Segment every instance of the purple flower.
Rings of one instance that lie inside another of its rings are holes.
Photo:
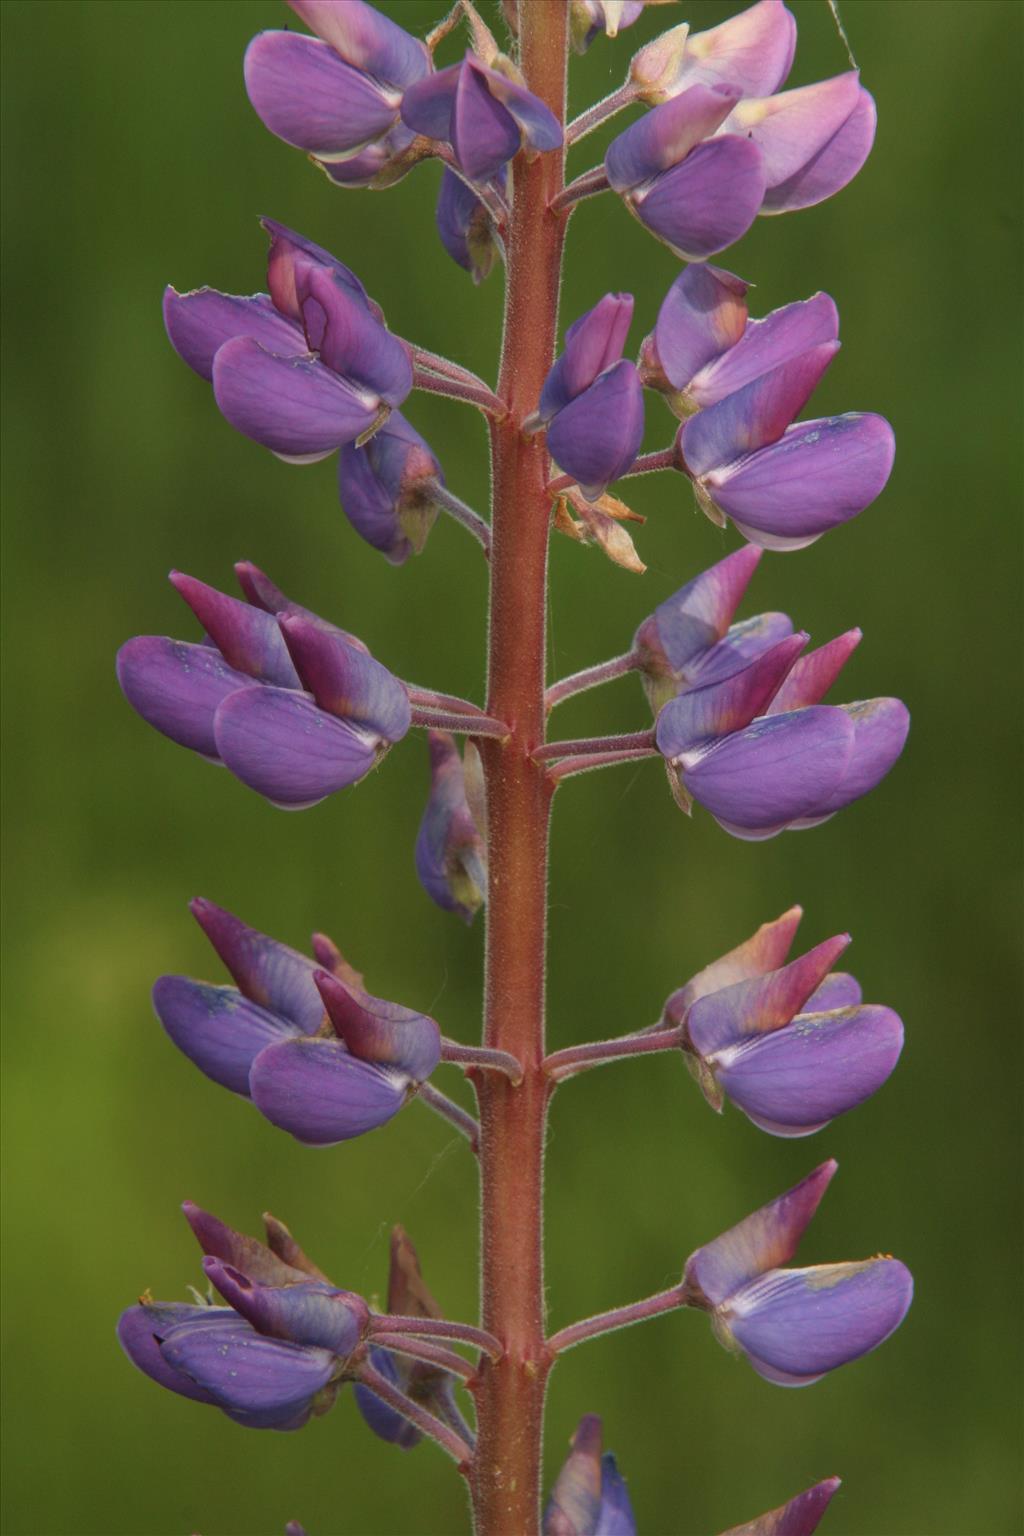
[[[462,1434],[468,1433],[456,1406],[451,1373],[429,1363],[370,1346],[370,1363],[393,1385]],[[388,1314],[439,1320],[444,1314],[423,1280],[417,1250],[402,1227],[396,1225],[391,1231],[387,1307]],[[406,1451],[421,1442],[422,1432],[374,1394],[368,1386],[358,1383],[355,1388],[356,1403],[368,1427],[380,1438]]]
[[[615,38],[619,32],[633,25],[643,12],[645,0],[570,0],[570,40],[575,53],[584,54],[598,34],[603,33],[610,38]],[[665,0],[655,0],[656,4]]]
[[[403,92],[432,71],[427,47],[363,0],[287,0],[296,14],[318,35],[314,38],[284,30],[259,33],[248,46],[244,68],[246,88],[255,111],[274,135],[314,156],[337,179],[357,183],[375,162],[374,174],[364,176],[368,182],[408,148],[414,135],[402,127],[399,116]]]
[[[502,254],[502,247],[490,213],[468,185],[446,167],[442,177],[436,213],[436,222],[442,245],[455,262],[471,274],[477,285],[486,278]],[[507,178],[503,168],[496,178],[499,189],[504,190]]]
[[[687,1303],[709,1311],[716,1335],[726,1348],[745,1354],[756,1371],[767,1380],[783,1386],[803,1386],[876,1348],[900,1325],[914,1294],[911,1275],[902,1263],[889,1257],[795,1269],[786,1268],[838,1165],[829,1160],[796,1186],[690,1256],[684,1269],[684,1287]]]
[[[206,638],[197,644],[156,636],[139,636],[123,645],[117,657],[118,680],[127,700],[146,721],[173,740],[226,767],[243,782],[282,808],[302,809],[363,778],[410,727],[411,709],[406,687],[370,655],[363,643],[291,602],[253,566],[243,563],[235,568],[247,602],[227,596],[190,577],[173,571],[171,581],[202,623]]]
[[[788,965],[747,966],[746,973],[684,1000],[686,988],[670,997],[665,1010],[666,1021],[681,1024],[687,1062],[712,1107],[720,1112],[726,1096],[758,1126],[776,1136],[807,1136],[872,1095],[892,1073],[903,1045],[903,1025],[892,1009],[862,1004],[861,989],[853,976],[831,970],[851,940],[845,933],[825,942]],[[771,927],[759,931],[770,944]]]
[[[117,1336],[132,1363],[166,1389],[219,1408],[244,1427],[295,1430],[333,1405],[340,1384],[351,1376],[351,1361],[366,1332],[370,1313],[362,1298],[332,1286],[305,1257],[284,1227],[267,1217],[269,1246],[237,1233],[189,1202],[183,1208],[204,1253],[203,1270],[228,1305],[189,1305],[143,1301],[121,1314]]]
[[[642,440],[644,421],[642,388],[635,364],[621,358],[633,311],[633,297],[628,294],[608,294],[592,309],[576,320],[566,332],[564,349],[547,375],[536,413],[523,425],[526,431],[547,427],[547,447],[558,466],[576,480],[587,500],[597,501],[611,482],[625,473],[634,462]]]
[[[814,826],[876,787],[902,752],[910,717],[902,701],[885,697],[836,707],[819,704],[859,641],[861,632],[855,629],[802,658],[807,634],[788,635],[737,668],[735,654],[724,659],[734,669],[709,681],[708,671],[691,687],[664,705],[657,718],[656,742],[672,771],[685,809],[691,797],[705,806],[728,832],[748,840],[766,839],[785,829]]]
[[[761,550],[748,544],[716,563],[663,602],[638,630],[632,647],[638,656],[642,683],[654,713],[682,691],[729,675],[793,632],[792,622],[784,613],[766,613],[737,624],[731,622],[762,555]]]
[[[355,530],[374,548],[379,549],[392,564],[402,565],[411,553],[421,553],[439,510],[434,492],[445,480],[439,463],[428,445],[398,410],[393,412],[383,426],[362,447],[352,442],[342,446],[339,458],[339,493],[343,511]]]
[[[838,317],[832,300],[824,293],[747,324],[735,277],[714,269],[689,268],[670,290],[645,350],[647,382],[663,382],[674,408],[682,415],[698,410],[680,429],[677,448],[703,511],[720,526],[728,515],[747,540],[772,549],[796,549],[812,543],[827,530],[855,516],[880,494],[891,473],[895,449],[891,426],[879,415],[854,413],[793,424],[838,349]]]
[[[690,35],[688,24],[679,24],[641,49],[632,60],[629,76],[639,98],[654,105],[670,99],[694,84],[725,84],[743,96],[764,97],[777,92],[787,78],[792,65],[796,42],[796,21],[781,0],[758,0],[757,4],[709,30]]]
[[[721,1536],[813,1536],[832,1498],[840,1485],[840,1478],[834,1477],[818,1483],[781,1506],[758,1517],[754,1520],[724,1532]]]
[[[469,924],[485,900],[487,881],[487,848],[467,793],[467,775],[477,780],[469,786],[482,792],[482,776],[475,748],[467,744],[465,765],[451,734],[435,730],[429,733],[431,789],[416,840],[415,861],[418,879],[432,901],[444,910],[455,912]],[[473,796],[479,802],[481,793]]]
[[[832,299],[822,292],[805,301],[787,305],[756,321],[749,321],[745,296],[748,284],[733,274],[706,264],[687,267],[671,286],[660,309],[655,329],[643,344],[644,382],[664,391],[673,410],[684,419],[798,358],[815,355],[818,348],[838,349],[838,313]]]
[[[611,1453],[602,1454],[602,1421],[597,1415],[584,1415],[572,1437],[570,1453],[559,1474],[544,1513],[542,1529],[543,1536],[636,1536],[636,1525],[626,1484]]]
[[[407,90],[400,107],[405,126],[428,138],[449,143],[459,167],[469,180],[482,185],[494,179],[524,145],[532,153],[556,149],[562,144],[562,127],[547,106],[511,75],[489,67],[470,50],[461,62],[418,81]]]
[[[744,234],[757,214],[791,211],[821,202],[843,188],[864,164],[874,139],[875,109],[855,70],[832,79],[765,98],[746,97],[742,88],[712,74],[708,82],[688,83],[613,140],[604,160],[608,180],[640,222],[681,257],[698,261],[721,250]]]
[[[236,986],[215,986],[178,975],[160,977],[153,989],[154,1010],[173,1042],[212,1080],[251,1100],[266,1118],[307,1144],[327,1145],[361,1135],[388,1122],[432,1071],[440,1058],[440,1035],[436,1023],[424,1015],[365,994],[359,978],[325,939],[316,936],[316,962],[252,929],[214,904],[198,899],[190,907],[236,982]]]
[[[238,297],[206,288],[182,295],[169,286],[164,297],[164,321],[173,347],[195,372],[212,381],[217,405],[232,426],[285,459],[309,463],[375,430],[412,390],[413,375],[408,346],[385,329],[378,311],[353,273],[323,249],[271,220],[262,221],[271,238],[268,266],[269,296]]]

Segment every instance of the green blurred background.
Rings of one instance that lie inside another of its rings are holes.
[[[425,792],[425,747],[411,737],[360,790],[288,817],[141,725],[115,689],[113,652],[138,631],[192,635],[191,619],[164,579],[172,565],[227,586],[233,559],[251,557],[297,598],[362,635],[400,675],[480,697],[485,606],[483,562],[461,529],[439,525],[424,556],[396,572],[353,535],[337,508],[333,463],[289,468],[232,431],[165,341],[158,302],[164,282],[246,293],[262,286],[264,212],[328,245],[364,276],[396,331],[493,376],[501,306],[500,273],[478,291],[440,250],[432,225],[437,169],[425,166],[386,196],[340,192],[263,129],[245,99],[239,64],[248,37],[287,18],[275,1],[5,0],[7,765],[7,1532],[80,1536],[274,1536],[295,1516],[316,1536],[447,1535],[467,1526],[462,1485],[430,1447],[404,1457],[366,1432],[349,1397],[298,1436],[257,1435],[157,1389],[127,1366],[112,1337],[115,1314],[144,1288],[173,1299],[201,1273],[177,1202],[188,1196],[250,1231],[267,1206],[286,1220],[337,1281],[370,1294],[384,1285],[388,1226],[404,1222],[450,1315],[470,1318],[476,1305],[475,1173],[461,1142],[415,1106],[386,1131],[329,1152],[306,1151],[199,1075],[168,1043],[149,1012],[149,984],[164,969],[222,978],[184,903],[201,892],[290,943],[326,927],[382,994],[433,1010],[453,1036],[478,1032],[481,936],[431,907],[414,881],[410,854]],[[876,152],[855,184],[820,209],[760,223],[724,260],[756,283],[754,314],[826,287],[838,300],[846,345],[815,398],[815,410],[878,409],[895,422],[900,452],[888,491],[862,518],[801,554],[765,557],[744,611],[785,607],[820,641],[856,623],[867,631],[839,695],[902,694],[916,717],[905,759],[880,791],[817,831],[754,846],[729,839],[706,814],[680,817],[654,764],[578,780],[559,797],[553,837],[550,1036],[556,1046],[647,1024],[670,989],[795,900],[804,903],[806,944],[848,927],[867,996],[901,1011],[909,1038],[900,1071],[875,1100],[805,1144],[766,1138],[735,1112],[712,1116],[680,1064],[658,1058],[594,1074],[558,1096],[549,1148],[549,1290],[552,1325],[670,1284],[689,1251],[834,1154],[842,1170],[801,1251],[809,1262],[893,1251],[913,1266],[919,1293],[906,1325],[884,1350],[805,1392],[779,1392],[722,1352],[699,1316],[678,1315],[573,1352],[554,1375],[546,1434],[552,1472],[580,1412],[601,1411],[647,1536],[707,1533],[743,1520],[836,1471],[845,1483],[825,1522],[832,1536],[986,1536],[1023,1530],[1019,1464],[1017,874],[1016,548],[1019,499],[1019,4],[845,0],[843,22],[881,113]],[[695,514],[682,483],[666,475],[635,486],[644,578],[559,538],[552,559],[551,676],[622,650],[641,617],[737,542]],[[583,205],[571,230],[563,314],[570,319],[611,288],[636,293],[638,343],[679,265],[608,197]],[[460,495],[480,506],[488,494],[484,432],[465,408],[418,395],[410,408]],[[735,7],[700,0],[654,13],[571,67],[575,111],[617,84],[637,43],[684,15],[707,27]],[[798,84],[848,67],[826,0],[799,0]],[[639,688],[622,683],[567,706],[557,722],[567,735],[643,724]],[[413,31],[439,18],[434,0],[383,6]],[[648,446],[667,442],[672,422],[652,399]],[[579,170],[594,162],[597,138],[573,155]]]

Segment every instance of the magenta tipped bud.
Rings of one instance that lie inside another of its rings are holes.
[[[611,1453],[602,1454],[602,1420],[596,1415],[584,1415],[572,1437],[570,1453],[557,1478],[543,1516],[542,1536],[636,1536],[636,1525],[626,1485]]]

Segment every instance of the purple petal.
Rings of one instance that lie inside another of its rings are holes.
[[[687,790],[729,830],[740,836],[748,833],[770,835],[802,817],[818,815],[841,783],[853,750],[854,727],[842,710],[826,706],[818,706],[788,714],[762,719],[717,744],[684,770],[683,777]]]
[[[637,1536],[636,1524],[626,1482],[618,1470],[615,1458],[611,1453],[604,1453],[601,1464],[601,1505],[594,1536]]]
[[[706,1057],[753,1036],[760,1036],[787,1026],[805,1006],[851,941],[849,935],[843,934],[826,941],[784,967],[744,980],[705,996],[694,1003],[687,1018],[687,1035],[697,1053]]]
[[[690,686],[704,686],[731,676],[765,653],[793,632],[792,620],[783,613],[770,612],[758,615],[731,626],[722,640],[697,659],[687,671],[686,680]],[[749,550],[757,547],[747,544]]]
[[[474,282],[479,283],[488,275],[502,254],[490,214],[466,183],[450,169],[444,168],[436,211],[436,224],[442,244],[454,261],[472,275]],[[503,172],[498,181],[504,182]]]
[[[327,43],[290,32],[270,31],[257,34],[247,48],[244,61],[244,78],[249,99],[264,125],[282,141],[322,158],[345,157],[388,132],[398,117],[401,94],[345,63]]]
[[[201,1403],[212,1404],[215,1400],[207,1390],[173,1367],[163,1356],[157,1340],[184,1322],[219,1329],[234,1318],[228,1308],[158,1303],[141,1303],[127,1309],[120,1317],[117,1327],[118,1340],[129,1359],[138,1369],[165,1388]]]
[[[247,1098],[249,1094],[248,1077],[253,1059],[266,1045],[296,1033],[295,1027],[245,998],[233,987],[213,986],[181,976],[163,976],[153,987],[153,1003],[157,1016],[175,1045],[213,1081]]]
[[[824,982],[818,987],[805,1004],[805,1012],[817,1013],[854,1007],[862,1002],[862,990],[856,978],[849,973],[837,972],[827,976]]]
[[[899,699],[881,698],[840,706],[852,722],[854,730],[853,746],[845,773],[835,791],[814,815],[829,815],[851,803],[873,789],[891,769],[902,752],[909,729],[910,717],[906,707]]]
[[[760,99],[747,99],[739,103],[726,126],[726,130],[750,136],[764,154],[767,188],[771,189],[790,179],[824,148],[844,124],[856,107],[860,89],[858,71],[852,70],[837,77]]]
[[[831,196],[848,183],[864,164],[874,142],[877,114],[873,98],[862,87],[855,107],[843,125],[823,148],[789,179],[774,186],[767,192],[761,212],[765,214],[783,213],[815,205]]]
[[[321,1282],[306,1281],[284,1287],[260,1284],[232,1266],[215,1257],[209,1256],[202,1263],[205,1273],[227,1302],[261,1334],[308,1346],[326,1349],[345,1360],[358,1343],[369,1317],[369,1310],[361,1298]]]
[[[421,551],[439,510],[430,492],[435,482],[445,483],[440,465],[425,441],[398,411],[394,411],[380,430],[362,448],[350,443],[342,447],[339,459],[339,493],[343,511],[355,530],[373,547],[381,551],[393,564],[402,564],[411,553]]]
[[[232,695],[219,709],[214,723],[217,749],[226,766],[244,783],[281,808],[305,808],[364,777],[378,762],[380,736],[321,710],[308,695],[278,688],[248,688]]]
[[[672,100],[664,103],[638,119],[611,142],[604,163],[610,186],[621,194],[633,190],[663,172],[679,166],[701,141],[708,139],[730,114],[738,100],[738,93],[722,86],[695,85]]]
[[[367,397],[393,405],[400,405],[412,388],[412,366],[407,347],[383,326],[343,279],[327,269],[311,265],[299,278],[298,292],[303,322],[310,348],[318,352],[321,360],[331,371],[360,389]]]
[[[462,72],[462,64],[458,63],[425,77],[411,86],[404,94],[401,107],[402,120],[413,132],[435,140],[446,141],[450,138],[452,111],[456,92]]]
[[[412,169],[413,159],[402,160],[416,136],[400,122],[383,137],[356,154],[341,161],[313,161],[334,184],[349,188],[360,188],[380,183],[386,172],[389,179],[382,184],[391,185]]]
[[[689,473],[702,478],[767,445],[777,441],[804,406],[839,347],[836,341],[822,343],[783,362],[690,419],[681,431],[680,443]],[[720,479],[710,477],[715,493]]]
[[[167,1363],[202,1386],[217,1405],[230,1410],[243,1421],[253,1419],[253,1427],[288,1428],[311,1411],[313,1398],[330,1382],[338,1363],[330,1352],[263,1337],[237,1319],[214,1327],[190,1321],[171,1329],[160,1348]]]
[[[519,151],[522,139],[519,123],[490,89],[489,71],[467,59],[460,69],[452,106],[449,135],[454,155],[466,176],[476,183],[487,183]]]
[[[775,920],[762,924],[752,936],[706,967],[671,996],[665,1010],[666,1019],[670,1022],[682,1022],[695,1002],[700,998],[756,976],[779,969],[785,962],[803,914],[802,907],[794,906]]]
[[[253,339],[240,337],[223,345],[214,359],[213,382],[217,404],[229,422],[248,437],[285,456],[324,455],[367,430],[376,418],[382,401],[373,390],[359,390],[342,379],[318,360],[306,357],[284,358],[271,354]]]
[[[310,1276],[304,1270],[293,1266],[260,1241],[236,1231],[192,1202],[186,1201],[181,1208],[204,1254],[222,1260],[258,1283],[276,1286],[288,1286],[306,1282]]]
[[[302,318],[300,292],[314,269],[325,269],[373,314],[380,318],[379,308],[368,298],[365,288],[355,273],[325,249],[277,221],[264,217],[259,222],[270,238],[267,262],[268,288],[276,309],[301,327]],[[297,349],[303,353],[306,349],[304,345]]]
[[[386,1442],[397,1445],[402,1449],[412,1449],[422,1438],[422,1434],[406,1419],[378,1397],[369,1387],[357,1381],[354,1390],[356,1403],[364,1420],[373,1433]],[[370,1364],[392,1384],[404,1390],[407,1384],[400,1361],[382,1349],[370,1348]]]
[[[834,1477],[819,1483],[779,1507],[760,1516],[752,1521],[724,1532],[721,1536],[813,1536],[828,1505],[840,1485],[840,1479]]]
[[[683,59],[683,80],[722,84],[732,87],[745,97],[762,97],[776,91],[789,74],[796,45],[796,21],[781,0],[761,0],[756,4],[715,27],[687,37]]]
[[[197,373],[208,381],[212,380],[214,355],[224,343],[239,336],[249,336],[278,356],[295,356],[305,354],[306,344],[301,328],[276,310],[269,296],[262,294],[246,297],[224,294],[207,287],[182,295],[169,285],[163,297],[163,314],[167,334],[178,355]]]
[[[717,1307],[757,1277],[786,1263],[793,1257],[801,1238],[838,1166],[833,1159],[821,1165],[797,1185],[691,1255],[685,1266],[684,1282],[695,1298]]]
[[[633,312],[633,297],[629,294],[606,294],[596,306],[575,321],[566,332],[564,349],[547,376],[540,398],[537,417],[545,423],[593,384],[599,376],[621,359]]]
[[[597,500],[609,484],[626,472],[635,460],[642,441],[644,422],[643,390],[634,364],[624,359],[600,376],[593,385],[558,413],[548,429],[547,442],[551,455],[562,470],[573,477],[589,500]]]
[[[485,900],[487,876],[487,851],[467,800],[462,760],[452,737],[445,732],[431,731],[428,738],[431,764],[431,789],[416,839],[414,859],[418,878],[431,900],[444,910],[456,912],[468,924]]]
[[[726,1094],[755,1124],[772,1133],[785,1136],[805,1136],[870,1097],[890,1077],[903,1045],[903,1026],[897,1015],[885,1007],[864,1006],[801,1014],[783,1028],[718,1050],[711,1061],[714,1076]]]
[[[825,343],[836,343],[838,336],[838,311],[830,295],[819,293],[810,299],[780,308],[762,319],[750,322],[735,346],[700,371],[690,384],[687,394],[702,407],[710,406],[777,366]]]
[[[757,146],[748,140],[731,134],[700,144],[682,164],[656,178],[647,192],[636,196],[631,205],[639,220],[684,260],[700,260],[725,248],[746,233],[761,205],[765,188],[762,158]]]
[[[807,645],[807,633],[798,633],[783,640],[741,670],[718,682],[689,689],[666,704],[658,716],[656,727],[656,743],[663,756],[687,769],[691,758],[697,759],[708,743],[742,730],[763,713],[798,654]]]
[[[300,684],[276,620],[260,609],[222,593],[183,573],[172,570],[169,580],[193,611],[211,640],[231,667],[253,679],[283,686],[298,688]]]
[[[824,1265],[804,1269],[773,1271],[755,1280],[730,1299],[723,1321],[759,1373],[780,1384],[804,1385],[876,1348],[901,1324],[914,1294],[912,1276],[902,1263],[887,1257],[855,1263]]]
[[[430,57],[425,45],[364,0],[287,0],[290,7],[308,27],[333,48],[346,62],[384,82],[407,87],[430,70]]]
[[[196,898],[189,903],[192,914],[245,997],[270,1013],[282,1016],[304,1033],[316,1033],[323,1019],[323,1005],[313,980],[316,964],[305,955],[249,926],[228,911],[203,898]]]
[[[466,74],[471,73],[484,80],[492,96],[506,108],[518,125],[525,143],[536,152],[549,151],[560,147],[563,141],[561,125],[549,108],[535,95],[500,71],[488,68],[473,53],[467,53],[463,67]]]
[[[678,390],[686,389],[697,375],[739,342],[747,324],[746,283],[732,274],[708,265],[695,264],[685,268],[669,289],[660,307],[654,333],[658,360],[671,385]]]
[[[299,675],[321,709],[390,742],[401,740],[411,726],[411,710],[407,690],[384,666],[341,634],[297,614],[284,614],[278,620]]]
[[[849,412],[841,416],[797,423],[772,445],[708,476],[707,487],[712,497],[746,537],[766,548],[802,547],[833,527],[857,515],[881,493],[891,472],[895,451],[893,429],[881,416]]]
[[[784,682],[768,709],[769,714],[781,713],[816,704],[824,698],[862,638],[862,631],[856,627],[798,660]]]
[[[685,677],[687,668],[708,653],[725,634],[762,556],[750,545],[746,545],[703,572],[662,603],[637,631],[633,646],[642,654],[645,685],[668,677],[672,695]],[[652,703],[656,708],[665,700],[648,689]]]
[[[270,1046],[254,1062],[250,1078],[251,1098],[266,1118],[308,1145],[328,1145],[356,1137],[383,1125],[394,1116],[406,1101],[407,1076],[356,1060],[339,1041],[306,1038]]]
[[[219,705],[236,691],[253,687],[251,678],[229,667],[213,646],[190,644],[165,637],[141,636],[128,641],[117,654],[117,673],[119,684],[128,702],[148,723],[174,741],[214,760],[219,756],[214,733],[214,716]]]
[[[584,1536],[595,1531],[601,1511],[603,1490],[602,1445],[602,1420],[596,1415],[588,1414],[581,1419],[572,1438],[570,1452],[559,1473],[544,1513],[543,1536]]]
[[[602,33],[610,38],[616,37],[620,31],[634,24],[643,12],[644,0],[570,0],[570,40],[574,51],[579,54],[585,53],[595,38]]]
[[[440,1061],[440,1030],[433,1019],[406,1007],[356,991],[328,972],[317,971],[316,982],[330,1018],[339,1037],[355,1058],[377,1066],[394,1068],[416,1083],[425,1081]]]

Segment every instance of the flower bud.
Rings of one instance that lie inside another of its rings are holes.
[[[469,924],[485,900],[487,881],[487,855],[486,842],[475,819],[467,796],[464,769],[454,738],[445,732],[431,731],[428,736],[431,771],[431,789],[416,840],[415,859],[417,876],[428,895],[441,909],[454,912]]]

